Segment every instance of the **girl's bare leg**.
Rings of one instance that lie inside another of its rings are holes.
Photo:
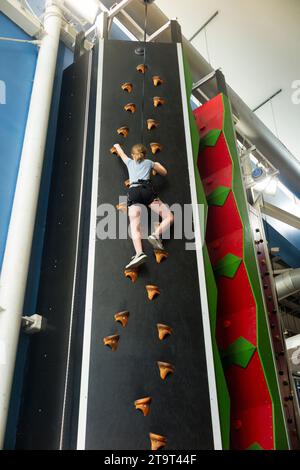
[[[153,201],[149,206],[151,210],[152,210],[162,218],[162,222],[157,226],[154,232],[154,235],[158,238],[172,225],[174,221],[174,217],[168,206],[158,199],[158,200]]]
[[[129,207],[128,216],[129,214],[131,233],[132,239],[136,254],[139,254],[143,252],[141,236],[141,229],[140,225],[141,213],[141,209],[138,205],[133,205]]]

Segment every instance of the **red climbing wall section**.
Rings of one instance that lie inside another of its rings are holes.
[[[206,242],[217,285],[218,293],[216,336],[230,397],[230,448],[235,449],[283,449],[288,447],[272,352],[270,343],[253,244],[251,236],[247,204],[242,183],[228,99],[220,94],[194,112],[200,135],[200,147],[197,165],[209,207],[206,234]]]

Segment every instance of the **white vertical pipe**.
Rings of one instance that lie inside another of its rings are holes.
[[[14,369],[19,336],[32,243],[43,163],[56,65],[62,20],[60,5],[60,0],[47,0],[44,21],[44,29],[37,61],[33,86],[17,182],[0,280],[0,423],[0,448],[3,447]]]

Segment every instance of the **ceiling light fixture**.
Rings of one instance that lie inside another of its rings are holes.
[[[251,185],[254,190],[258,192],[263,193],[274,196],[276,193],[278,185],[278,181],[277,172],[274,174],[269,174],[266,169],[260,166],[257,166],[252,173],[253,184]]]
[[[94,25],[97,15],[101,12],[101,8],[98,0],[64,0],[64,3],[69,9],[89,23]]]

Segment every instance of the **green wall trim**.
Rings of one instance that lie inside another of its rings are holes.
[[[216,336],[217,298],[217,287],[206,244],[203,245],[203,254],[208,302],[211,331],[212,337],[211,337],[213,352],[216,383],[218,402],[222,443],[222,447],[225,451],[230,449],[230,398],[219,351],[216,340]],[[184,54],[183,56],[189,113],[190,128],[194,160],[194,170],[198,203],[204,205],[204,224],[203,233],[206,233],[206,228],[208,208],[204,190],[198,169],[197,163],[199,152],[200,138],[194,115],[191,108],[190,103],[193,82],[189,66]]]
[[[252,237],[246,197],[244,188],[242,182],[242,178],[236,144],[236,140],[232,118],[230,103],[227,97],[223,95],[224,114],[223,127],[223,131],[232,162],[233,166],[233,185],[232,190],[243,225],[244,239],[244,262],[256,304],[257,324],[257,348],[273,405],[274,439],[274,446],[276,450],[283,450],[289,448],[278,385],[276,370],[264,306],[259,275]]]
[[[230,193],[231,190],[232,189],[224,186],[219,186],[207,196],[207,202],[209,206],[215,205],[220,207],[224,205]]]
[[[222,357],[223,365],[226,367],[233,364],[239,366],[243,368],[247,367],[253,355],[257,348],[250,342],[243,337],[240,337],[228,346],[228,348],[222,352]]]

